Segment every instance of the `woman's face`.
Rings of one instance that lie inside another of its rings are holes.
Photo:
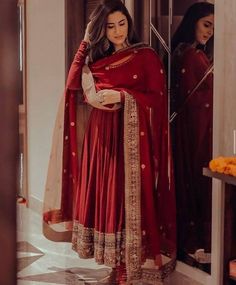
[[[111,43],[113,44],[116,51],[125,47],[126,45],[125,41],[127,37],[128,33],[128,22],[126,17],[122,12],[118,11],[115,12],[110,14],[109,14],[107,18],[106,31],[106,36]]]
[[[205,17],[201,18],[197,21],[196,26],[195,32],[196,43],[199,44],[205,45],[209,39],[213,36],[214,30],[214,15],[212,14]]]

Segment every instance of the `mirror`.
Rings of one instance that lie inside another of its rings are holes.
[[[23,147],[23,157],[27,157],[27,150],[31,159],[28,160],[30,185],[28,194],[26,185],[28,180],[24,173],[26,173],[27,166],[21,156],[20,165],[20,172],[25,178],[19,184],[21,188],[19,193],[29,202],[29,206],[36,209],[40,214],[50,146],[52,130],[56,113],[56,108],[64,83],[65,70],[63,68],[65,52],[67,56],[68,66],[78,44],[74,39],[82,38],[82,34],[70,36],[69,42],[60,35],[56,44],[60,49],[54,60],[55,48],[50,40],[50,36],[42,39],[49,44],[43,46],[49,50],[44,53],[49,55],[46,59],[53,64],[40,72],[36,68],[39,61],[34,66],[33,57],[38,55],[28,53],[28,60],[33,64],[29,68],[28,80],[30,81],[28,96],[30,101],[30,116],[28,120],[30,130],[29,139],[29,148]],[[199,140],[204,141],[204,146],[199,148],[206,150],[207,157],[199,152],[188,154],[192,158],[201,159],[205,163],[199,162],[197,170],[191,172],[191,176],[198,175],[202,183],[198,188],[202,193],[196,196],[195,190],[190,190],[190,182],[183,194],[182,187],[177,189],[177,209],[184,209],[184,213],[178,213],[179,242],[178,247],[178,259],[183,261],[190,265],[201,269],[210,272],[209,259],[210,261],[211,225],[211,188],[210,181],[206,182],[208,190],[201,185],[205,184],[201,175],[201,169],[210,160],[211,154],[209,150],[212,146],[212,142],[208,140],[208,144],[206,149],[206,138],[199,136]],[[134,21],[142,40],[149,42],[163,60],[166,67],[166,72],[168,88],[169,112],[170,116],[177,111],[174,94],[178,79],[174,71],[175,65],[173,54],[174,52],[171,48],[171,39],[185,12],[190,5],[200,1],[180,0],[151,0],[147,1],[134,1]],[[195,167],[194,163],[185,164],[181,171],[181,175],[177,174],[180,169],[176,161],[183,161],[183,155],[177,151],[179,144],[178,130],[176,126],[180,116],[178,114],[171,124],[171,128],[173,144],[173,150],[175,161],[177,178],[184,176],[190,177],[190,170]],[[54,0],[42,5],[36,1],[27,1],[29,26],[33,17],[30,13],[34,11],[34,16],[37,16],[36,10],[40,14],[44,9],[50,14],[56,6],[59,0]],[[54,82],[55,86],[50,90],[38,85],[33,85],[38,75],[42,75],[41,82],[45,71],[47,75],[46,85],[50,86],[49,80]],[[209,73],[204,80],[205,72],[201,74],[199,80],[188,90],[193,90],[198,84],[201,90],[210,77],[211,69],[209,69]],[[64,13],[64,6],[62,2],[57,8],[59,17],[54,20],[61,25],[61,31],[65,27],[62,20]],[[41,133],[41,137],[47,138],[45,142],[37,136],[41,149],[37,152],[38,147],[33,145],[37,144],[37,139],[33,139],[33,130],[37,133]],[[209,119],[213,118],[209,113],[213,102],[204,102],[203,108],[205,113],[209,114]],[[34,116],[43,116],[47,117],[43,125],[36,122],[32,123]],[[45,93],[45,89],[50,96],[42,98],[44,104],[34,99]],[[28,48],[36,48],[37,42],[33,44],[28,34]],[[198,128],[204,121],[198,127],[191,124],[189,128],[198,130],[200,136],[202,132]],[[187,136],[193,146],[197,140]],[[32,26],[28,31],[31,35],[36,34]],[[83,2],[84,7],[91,2],[93,6],[95,1]],[[67,36],[73,31],[67,25]],[[79,0],[74,2],[77,8],[70,12],[77,11]],[[55,67],[62,71],[59,75],[55,71]],[[73,44],[73,50],[68,51],[70,44]],[[212,126],[207,125],[208,131],[211,132]],[[184,229],[188,230],[181,239]],[[192,214],[187,213],[188,209],[193,210]],[[64,41],[68,44],[64,50]],[[181,160],[177,159],[177,154],[181,156]],[[85,31],[80,27],[79,33]],[[47,131],[44,130],[44,125],[48,127]],[[188,74],[187,69],[182,74]],[[61,58],[62,63],[56,61]],[[38,114],[37,106],[41,110]],[[185,150],[181,144],[180,149]],[[27,39],[22,39],[23,44]],[[22,6],[24,1],[19,2]],[[38,158],[32,159],[33,155]],[[189,246],[185,248],[188,241]],[[203,115],[202,120],[207,116]],[[50,30],[55,27],[50,26]]]
[[[214,18],[214,5],[206,2],[199,3],[196,1],[178,1],[173,2],[172,48],[171,61],[171,81],[170,104],[171,115],[170,119],[173,143],[173,154],[175,170],[176,199],[177,203],[177,215],[178,259],[190,265],[198,268],[210,273],[211,253],[211,230],[212,188],[211,179],[203,176],[202,171],[203,167],[208,167],[208,163],[212,158],[212,138],[213,116],[213,48]]]

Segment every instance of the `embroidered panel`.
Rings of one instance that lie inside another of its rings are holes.
[[[141,239],[141,184],[140,161],[139,138],[139,125],[138,108],[136,102],[132,96],[126,93],[125,93],[124,116],[124,147],[125,169],[125,201],[126,223],[126,264],[127,274],[129,279],[139,279],[141,272],[141,250],[142,246]]]

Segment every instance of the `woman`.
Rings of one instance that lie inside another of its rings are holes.
[[[73,249],[83,258],[94,258],[100,264],[104,264],[116,269],[116,281],[120,284],[140,280],[152,284],[159,284],[175,267],[175,200],[173,186],[168,177],[168,144],[165,77],[162,65],[156,53],[149,47],[139,43],[135,35],[131,18],[126,8],[120,0],[102,2],[93,12],[83,40],[71,66],[66,86],[65,96],[62,103],[63,113],[62,123],[60,123],[61,112],[59,112],[58,129],[63,145],[58,146],[58,154],[53,148],[49,169],[44,211],[44,234],[51,239],[58,240],[71,239],[69,224],[73,219],[73,233],[72,237]],[[52,229],[52,224],[60,225],[64,221],[69,231],[56,233]],[[56,182],[61,195],[54,195]],[[85,104],[93,107],[87,116]],[[63,162],[60,168],[55,168],[56,161]],[[63,174],[62,178],[55,176],[55,170],[59,176]]]
[[[178,252],[179,258],[195,266],[207,269],[210,262],[211,242],[211,180],[202,175],[202,168],[207,166],[212,157],[212,126],[213,116],[212,112],[213,102],[213,77],[212,73],[213,47],[214,13],[214,5],[206,2],[200,2],[194,4],[189,8],[174,35],[172,41],[173,56],[172,67],[172,109],[178,114],[172,122],[173,126],[175,173],[177,204],[178,246]]]

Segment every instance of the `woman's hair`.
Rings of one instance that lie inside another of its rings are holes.
[[[89,53],[90,61],[95,61],[105,56],[112,54],[114,52],[114,48],[113,44],[109,41],[110,44],[108,48],[108,40],[106,36],[106,27],[108,15],[117,11],[119,11],[126,16],[128,23],[128,31],[127,42],[130,44],[138,43],[139,41],[137,36],[134,30],[133,23],[132,19],[127,9],[123,3],[119,0],[103,0],[95,9],[90,16],[90,21],[91,21],[89,37],[90,43],[90,49]]]
[[[181,43],[185,43],[190,44],[194,43],[195,39],[196,24],[198,20],[209,15],[214,14],[214,5],[210,3],[204,2],[198,2],[189,7],[189,8],[185,14],[183,19],[177,29],[172,38],[171,47],[172,51],[174,51],[177,46]],[[213,55],[213,36],[207,41],[206,45],[198,45],[197,48],[202,49],[204,49],[205,53],[211,58]]]

